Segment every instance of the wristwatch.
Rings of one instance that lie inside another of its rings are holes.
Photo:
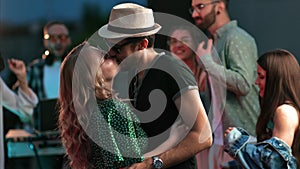
[[[163,167],[163,163],[162,158],[161,160],[158,156],[154,156],[152,157],[153,161],[153,165],[155,169],[161,169]]]

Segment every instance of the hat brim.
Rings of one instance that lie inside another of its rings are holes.
[[[161,26],[159,24],[155,23],[154,27],[153,25],[153,30],[151,30],[146,32],[142,32],[131,34],[121,33],[113,32],[108,30],[108,24],[105,25],[101,27],[98,31],[98,35],[104,38],[109,39],[116,39],[123,38],[136,37],[140,37],[152,35],[157,33],[161,28]]]

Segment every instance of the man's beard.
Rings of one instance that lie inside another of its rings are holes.
[[[56,57],[52,54],[48,54],[50,55],[46,56],[45,60],[45,64],[49,66],[53,65],[54,61],[55,63]]]
[[[215,23],[216,19],[215,9],[215,5],[210,12],[211,13],[209,13],[203,18],[203,22],[201,24],[197,25],[198,27],[199,28],[203,31],[207,31],[207,30],[211,25]]]

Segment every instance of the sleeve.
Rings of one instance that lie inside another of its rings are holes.
[[[168,72],[170,76],[174,79],[175,83],[173,84],[179,87],[179,91],[173,96],[173,100],[175,100],[185,92],[189,90],[198,90],[198,85],[196,81],[195,77],[191,70],[182,62],[180,61],[176,62],[177,60],[175,58],[174,60],[170,60],[176,63],[173,64],[167,63],[164,65],[171,65],[164,68],[166,72]],[[168,84],[168,83],[166,84],[171,85],[170,83]]]
[[[26,95],[21,89],[19,89],[17,94],[16,94],[11,90],[9,89],[2,79],[0,79],[0,82],[3,87],[3,106],[10,110],[12,112],[19,116],[19,119],[20,117],[21,121],[26,122],[30,121],[32,119],[33,111],[33,110],[36,106],[38,102],[38,99],[35,93],[30,89],[30,96]]]
[[[207,55],[200,58],[204,65],[209,75],[220,80],[221,80],[222,84],[226,85],[227,89],[232,92],[238,95],[246,95],[250,91],[251,85],[254,81],[256,76],[256,71],[257,49],[256,44],[253,38],[248,36],[244,35],[237,36],[232,35],[228,39],[223,45],[224,49],[220,55],[223,63],[221,64],[217,62],[213,59],[212,55]]]
[[[289,168],[288,165],[293,165],[297,168],[296,164],[292,155],[289,155],[291,149],[284,145],[284,143],[277,138],[272,138],[263,142],[255,144],[250,142],[250,135],[244,130],[240,128],[235,128],[225,137],[225,145],[224,149],[229,155],[235,159],[241,164],[243,168],[248,169],[270,169],[285,168]],[[281,148],[277,148],[278,145]]]
[[[131,165],[131,164],[143,161],[143,149],[145,148],[147,139],[145,132],[141,128],[139,122],[137,118],[133,113],[131,109],[124,103],[112,100],[107,100],[99,104],[100,108],[100,114],[96,114],[94,115],[97,120],[93,122],[94,125],[97,129],[96,135],[94,135],[93,140],[99,145],[109,151],[104,151],[105,154],[103,158],[107,159],[106,160],[118,163],[118,166],[122,167]]]

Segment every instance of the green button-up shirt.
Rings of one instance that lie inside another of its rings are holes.
[[[257,75],[256,71],[257,51],[257,47],[254,38],[241,28],[237,26],[237,21],[232,21],[217,30],[214,36],[214,46],[222,64],[216,64],[212,57],[206,56],[200,57],[205,66],[210,77],[217,77],[218,81],[222,83],[226,89],[225,104],[225,109],[222,116],[223,130],[226,130],[228,127],[233,126],[241,127],[247,130],[251,134],[255,136],[255,131],[257,119],[260,111],[259,104],[258,88],[255,84],[255,80]],[[215,95],[219,93],[211,93]]]

